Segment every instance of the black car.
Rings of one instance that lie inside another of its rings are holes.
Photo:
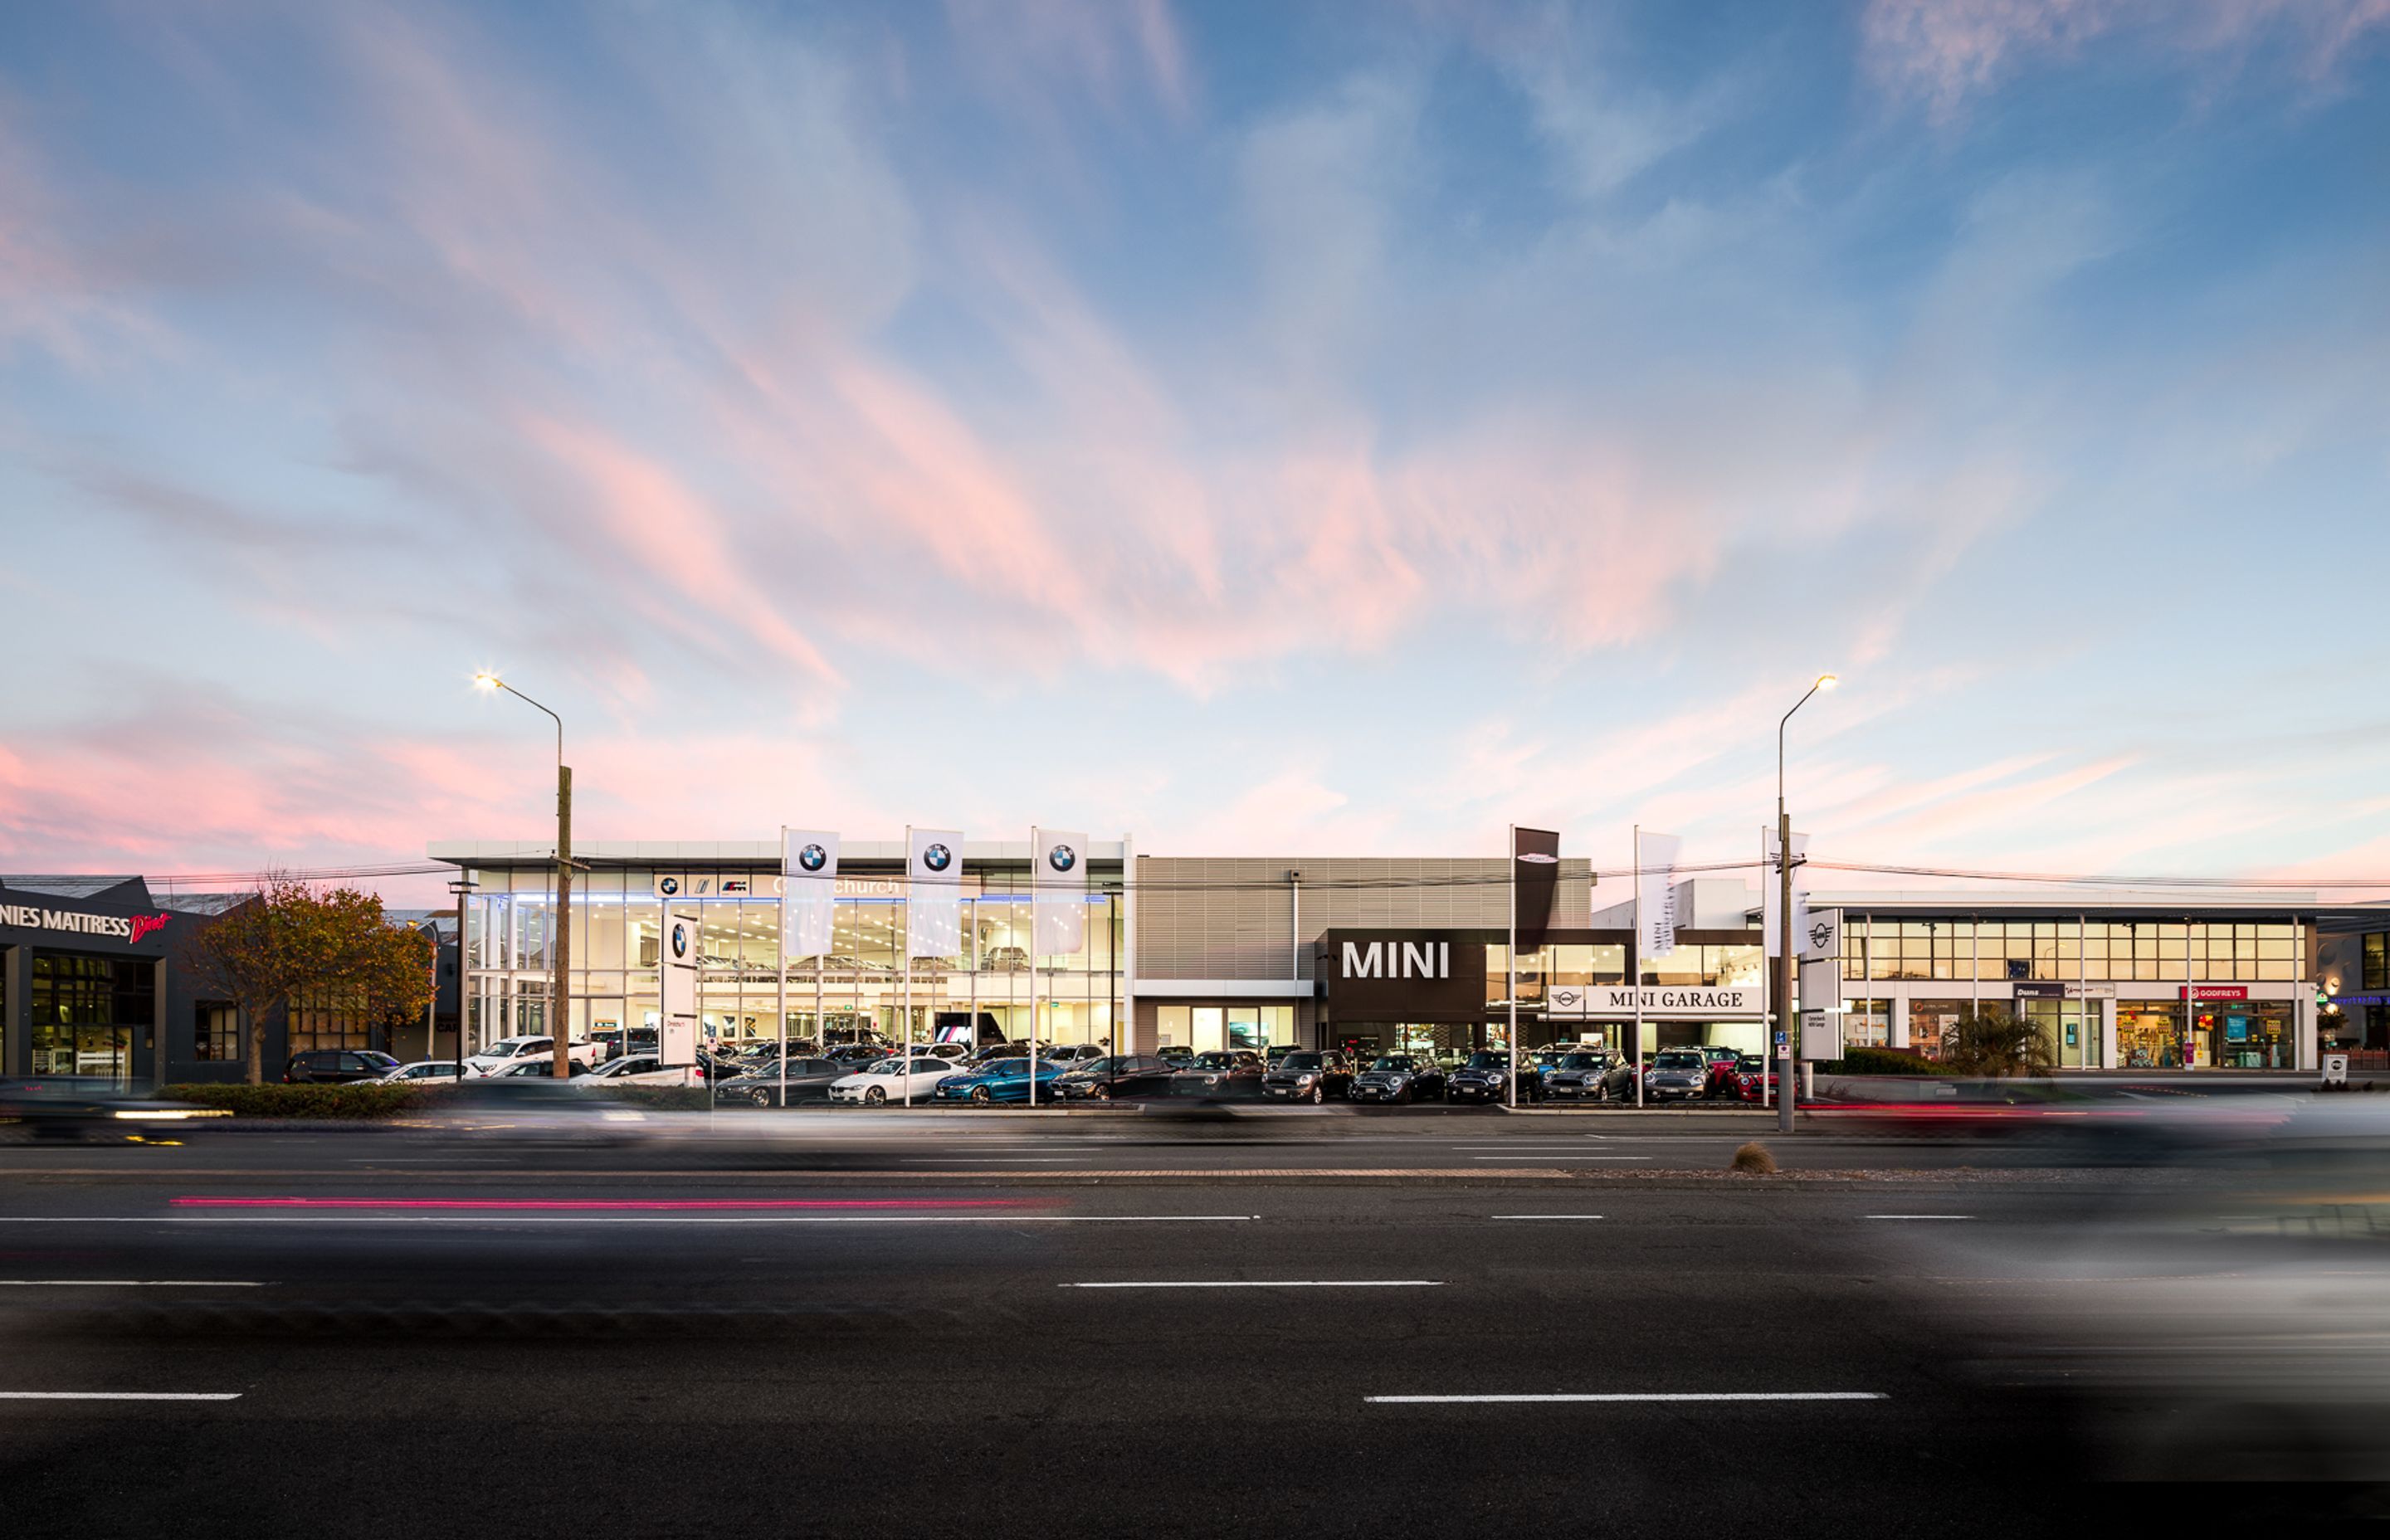
[[[1400,1054],[1380,1056],[1351,1080],[1346,1092],[1351,1100],[1395,1103],[1441,1099],[1446,1090],[1446,1075],[1440,1067],[1423,1056]]]
[[[828,1102],[829,1084],[855,1072],[858,1066],[823,1057],[792,1058],[786,1060],[786,1105]],[[718,1082],[713,1088],[716,1101],[741,1101],[765,1109],[780,1103],[781,1084],[780,1064],[777,1061],[748,1072]]]
[[[1168,1096],[1176,1067],[1157,1056],[1130,1055],[1101,1059],[1076,1065],[1047,1084],[1046,1088],[1065,1100],[1099,1100]]]
[[[377,1079],[400,1066],[400,1060],[385,1053],[358,1050],[306,1050],[290,1057],[283,1079],[286,1084],[349,1084]]]
[[[1447,1099],[1456,1102],[1470,1101],[1493,1102],[1510,1099],[1510,1055],[1505,1051],[1483,1050],[1472,1053],[1463,1066],[1452,1074],[1446,1092]],[[1519,1068],[1518,1094],[1523,1100],[1540,1100],[1540,1075],[1531,1056],[1523,1056]]]
[[[1559,1101],[1593,1101],[1609,1099],[1609,1085],[1615,1062],[1610,1054],[1587,1049],[1561,1055],[1556,1064],[1544,1072],[1540,1080],[1546,1099]],[[1631,1097],[1632,1082],[1622,1074],[1618,1080]]]
[[[1353,1065],[1342,1053],[1298,1050],[1286,1054],[1265,1072],[1261,1088],[1265,1099],[1301,1100],[1316,1104],[1346,1095],[1354,1078]]]
[[[1258,1096],[1263,1072],[1262,1057],[1248,1050],[1210,1051],[1197,1056],[1192,1063],[1174,1072],[1170,1093],[1175,1097],[1191,1097],[1214,1099]]]

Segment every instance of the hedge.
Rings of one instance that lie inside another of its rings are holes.
[[[226,1110],[243,1118],[353,1120],[387,1118],[422,1110],[434,1090],[422,1086],[367,1084],[261,1084],[190,1083],[163,1086],[158,1095],[163,1099]]]
[[[1878,1046],[1853,1046],[1845,1048],[1837,1072],[1851,1075],[1894,1075],[1959,1077],[1960,1071],[1909,1051]]]

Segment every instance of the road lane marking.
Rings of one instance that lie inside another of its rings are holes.
[[[1600,1220],[1605,1216],[1599,1214],[1526,1213],[1515,1214],[1497,1214],[1488,1217],[1497,1220]]]
[[[1443,1287],[1443,1280],[1221,1280],[1217,1281],[1185,1281],[1075,1282],[1058,1285],[1064,1288],[1107,1290],[1158,1289],[1229,1289]]]
[[[241,1398],[242,1392],[24,1392],[0,1391],[0,1400],[25,1401],[214,1402],[226,1402]]]
[[[1569,1152],[1561,1155],[1539,1154],[1538,1159],[1557,1159],[1578,1161],[1609,1162],[1648,1161],[1654,1157],[1644,1155],[1609,1155]],[[1471,1158],[1477,1161],[1501,1161],[1512,1158],[1505,1155],[1479,1155]]]
[[[1061,1163],[1078,1158],[1073,1156],[1029,1157],[946,1157],[906,1158],[906,1164],[940,1164],[1043,1163]]]
[[[1607,1404],[1781,1402],[1858,1402],[1889,1400],[1886,1392],[1654,1392],[1387,1395],[1364,1397],[1365,1404],[1414,1405],[1587,1403]]]
[[[431,1214],[262,1213],[116,1216],[0,1217],[0,1224],[104,1225],[108,1224],[325,1226],[438,1225],[574,1225],[594,1226],[884,1224],[968,1224],[1145,1223],[1253,1221],[1264,1217],[1257,1214],[1064,1215],[1037,1213],[907,1214],[581,1214],[454,1213]]]
[[[289,1197],[180,1197],[170,1200],[170,1206],[178,1209],[370,1210],[540,1212],[624,1212],[752,1210],[774,1211],[929,1209],[1019,1207],[1034,1200],[1009,1199],[930,1200],[922,1199],[519,1199]]]
[[[1876,1220],[1930,1220],[1953,1221],[1972,1220],[1975,1216],[1964,1214],[1902,1213],[1865,1214],[1866,1219]]]
[[[69,1279],[33,1280],[0,1279],[0,1287],[27,1287],[48,1288],[82,1287],[128,1288],[149,1287],[173,1288],[251,1288],[266,1286],[256,1281],[209,1280]]]

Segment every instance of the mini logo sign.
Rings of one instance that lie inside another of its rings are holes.
[[[1833,929],[1830,924],[1819,922],[1812,925],[1809,931],[1812,948],[1822,951],[1833,938]]]
[[[681,884],[677,878],[667,876],[659,879],[658,890],[662,896],[675,896],[679,893]]]
[[[946,871],[951,865],[953,858],[950,849],[943,843],[931,843],[922,850],[922,864],[932,873]]]
[[[670,940],[673,956],[676,958],[687,957],[688,943],[687,927],[683,922],[675,921],[672,928]]]
[[[1557,1012],[1574,1014],[1582,1011],[1587,998],[1584,990],[1564,986],[1552,989],[1549,995],[1550,1007]]]
[[[1450,943],[1446,942],[1394,942],[1358,943],[1348,941],[1342,945],[1342,977],[1348,979],[1446,979],[1450,977]]]
[[[1068,844],[1057,844],[1049,851],[1047,858],[1049,866],[1058,873],[1068,873],[1074,868],[1078,858],[1076,853]]]
[[[798,853],[798,864],[807,873],[819,873],[828,863],[828,853],[819,843],[808,843]]]

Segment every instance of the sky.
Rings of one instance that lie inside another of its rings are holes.
[[[783,823],[894,840],[908,823],[1022,840],[1034,821],[1177,854],[1498,854],[1507,823],[1559,828],[1565,853],[1625,866],[1635,825],[1683,835],[1689,861],[1743,860],[1774,812],[1777,721],[1820,671],[1842,677],[1790,724],[1787,792],[1816,858],[1982,870],[2390,879],[2390,636],[2377,601],[2390,538],[2390,0],[1876,0],[1808,6],[979,0],[820,5],[212,3],[0,6],[0,870],[214,873],[408,862],[437,840],[549,838],[554,738],[546,717],[470,686],[484,667],[563,715],[579,841],[769,839]]]

